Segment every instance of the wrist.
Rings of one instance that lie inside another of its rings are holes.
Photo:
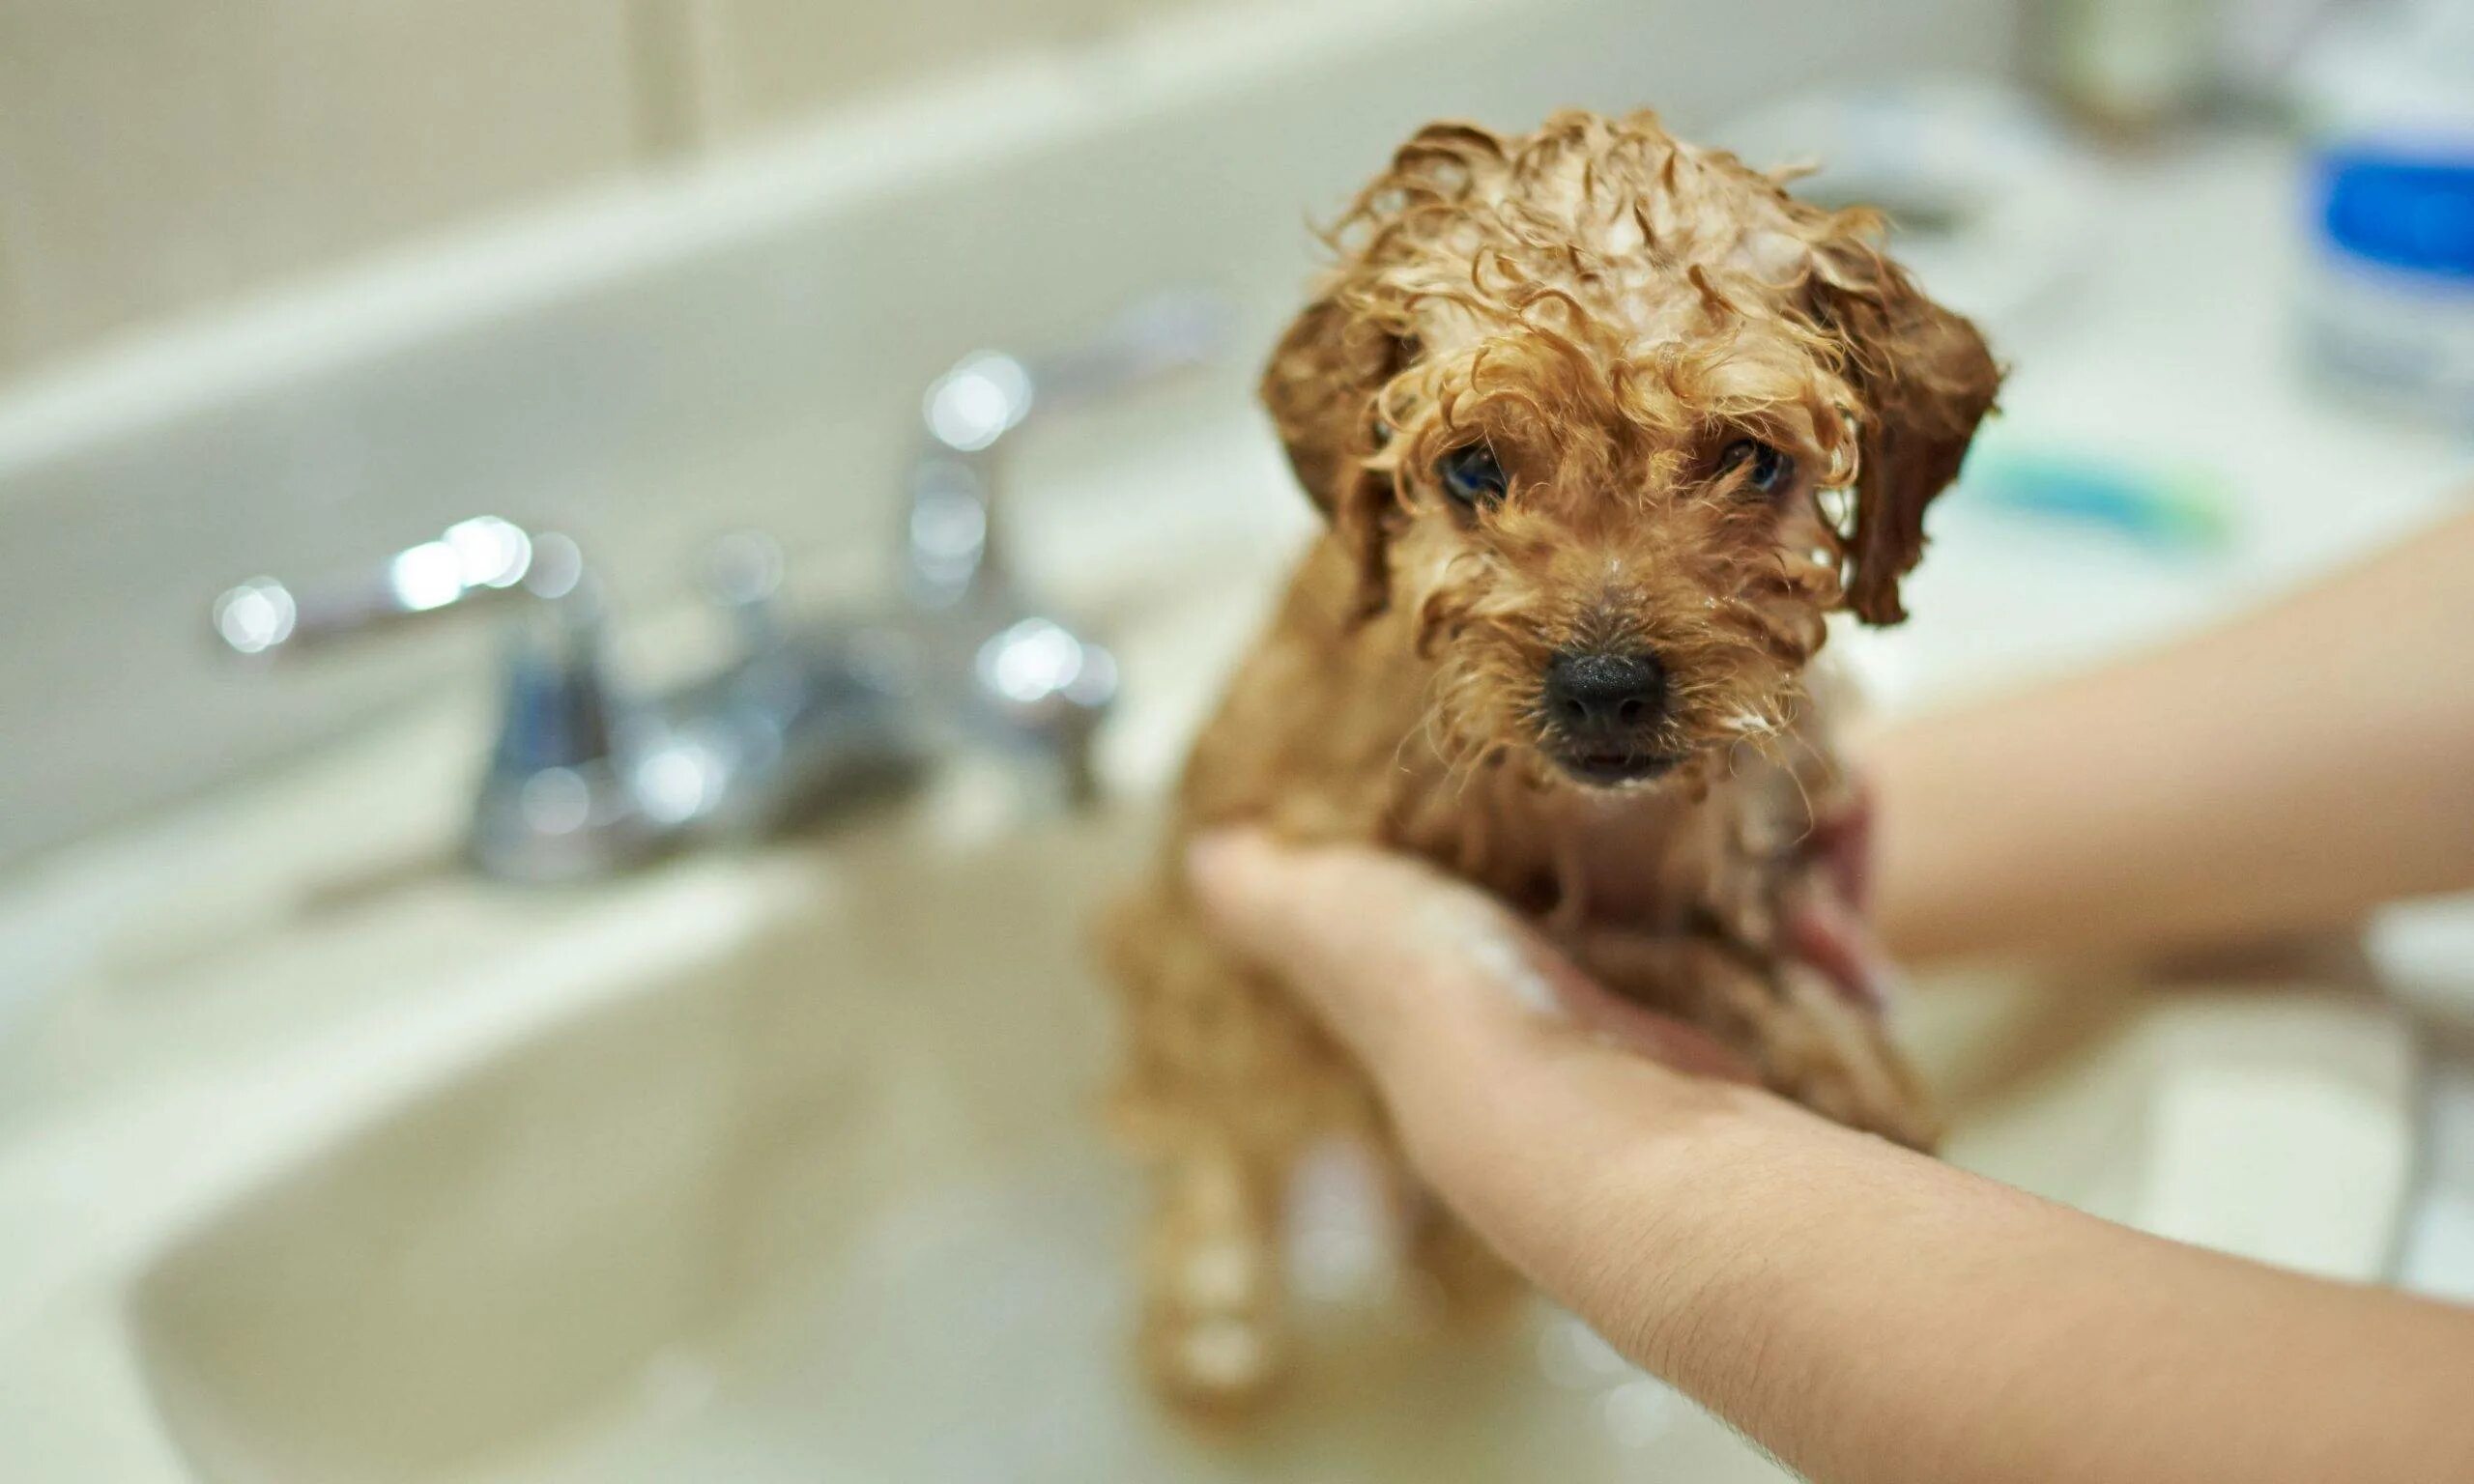
[[[1725,1088],[1709,1104],[1674,1118],[1610,1166],[1606,1207],[1643,1213],[1644,1228],[1627,1247],[1630,1271],[1607,1275],[1620,1290],[1607,1297],[1620,1315],[1624,1332],[1612,1337],[1637,1363],[1695,1394],[1733,1367],[1738,1354],[1758,1353],[1765,1292],[1795,1275],[1777,1271],[1775,1240],[1782,1225],[1798,1219],[1793,1208],[1818,1147],[1833,1143],[1879,1144],[1844,1131],[1757,1088]]]

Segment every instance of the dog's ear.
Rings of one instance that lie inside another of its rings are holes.
[[[1924,507],[1955,479],[1977,425],[1993,407],[2002,373],[1973,324],[1924,297],[1901,269],[1853,233],[1820,251],[1814,284],[1817,319],[1842,345],[1848,378],[1860,399],[1856,510],[1848,556],[1846,605],[1866,622],[1883,626],[1905,619],[1898,585],[1922,555]]]
[[[1460,219],[1457,209],[1481,185],[1505,171],[1505,141],[1482,128],[1454,120],[1424,126],[1395,152],[1388,167],[1365,187],[1325,238],[1340,258],[1335,275],[1284,333],[1267,367],[1259,389],[1300,481],[1360,560],[1360,615],[1379,614],[1388,604],[1390,534],[1406,514],[1392,471],[1366,468],[1388,435],[1378,414],[1377,394],[1417,357],[1412,311],[1399,290],[1382,288],[1385,267],[1423,250]]]
[[[1398,510],[1392,476],[1366,467],[1384,436],[1376,410],[1377,393],[1407,362],[1412,352],[1402,338],[1348,306],[1338,284],[1298,315],[1273,351],[1259,391],[1300,483],[1358,557],[1361,575],[1359,609],[1362,617],[1381,612],[1389,600],[1388,540]]]

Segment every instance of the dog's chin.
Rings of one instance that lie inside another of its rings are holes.
[[[1645,787],[1669,778],[1684,759],[1682,754],[1647,750],[1591,751],[1558,749],[1550,751],[1546,756],[1561,779],[1586,789],[1609,791]]]

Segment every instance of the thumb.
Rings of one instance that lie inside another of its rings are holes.
[[[1388,1087],[1447,1064],[1466,1075],[1470,1061],[1599,1043],[1686,1071],[1740,1078],[1749,1075],[1740,1061],[1699,1031],[1621,998],[1592,980],[1494,898],[1409,858],[1358,847],[1283,848],[1254,830],[1203,836],[1189,852],[1190,877],[1214,927],[1232,948],[1280,978]]]

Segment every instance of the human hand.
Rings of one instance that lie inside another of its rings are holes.
[[[1710,1139],[1755,1140],[1764,1128],[1826,1125],[1754,1086],[1746,1063],[1701,1031],[1619,997],[1580,971],[1496,899],[1412,860],[1357,847],[1285,848],[1249,831],[1207,837],[1194,847],[1189,866],[1202,902],[1230,945],[1278,976],[1369,1070],[1411,1161],[1443,1198],[1527,1274],[1640,1356],[1652,1348],[1651,1316],[1670,1311],[1651,1290],[1694,1277],[1617,1203],[1578,1216],[1574,1207],[1692,1142],[1691,1170],[1707,1171]]]
[[[1219,930],[1234,948],[1278,974],[1371,1070],[1389,1094],[1406,1093],[1445,1061],[1500,1049],[1513,1056],[1592,1046],[1622,1051],[1683,1072],[1748,1080],[1751,1072],[1741,1060],[1699,1030],[1623,999],[1597,984],[1494,898],[1411,859],[1358,847],[1285,848],[1251,831],[1230,831],[1204,838],[1192,854],[1193,876]]]

